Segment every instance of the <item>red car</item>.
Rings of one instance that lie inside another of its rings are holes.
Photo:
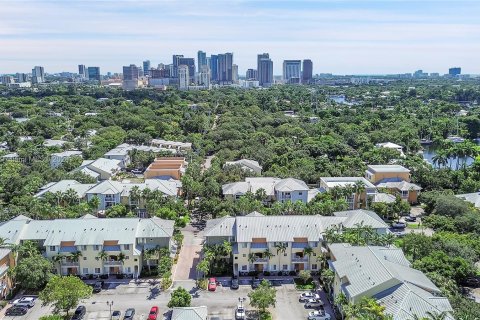
[[[217,286],[216,283],[216,279],[214,278],[210,278],[208,284],[208,291],[215,291]]]
[[[155,306],[151,308],[148,318],[148,320],[156,320],[157,318],[157,316],[159,312],[159,308],[156,306]]]

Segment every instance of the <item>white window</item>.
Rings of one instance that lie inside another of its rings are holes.
[[[125,256],[125,260],[129,260],[129,256]]]
[[[247,265],[242,265],[242,268],[240,268],[244,271],[248,270],[247,269]]]
[[[283,270],[288,270],[288,265],[284,264],[283,266]]]
[[[273,265],[273,270],[276,271],[277,270],[277,266],[275,265]]]
[[[246,257],[246,254],[243,254],[243,257]]]
[[[100,268],[95,268],[95,273],[98,274],[100,273]]]
[[[88,274],[89,271],[88,268],[83,268],[83,274]]]
[[[99,251],[99,247],[101,246],[98,245],[94,245],[94,249],[95,251]]]
[[[87,246],[86,245],[82,245],[81,248],[82,251],[86,251],[87,250]]]
[[[126,270],[127,273],[131,273],[131,267],[127,267]]]
[[[407,198],[408,196],[408,191],[402,191],[402,198]]]
[[[83,257],[83,260],[86,261],[87,259],[87,257]]]
[[[287,255],[287,253],[284,253],[285,258]]]
[[[242,243],[242,248],[247,248],[248,247],[248,243]]]
[[[50,246],[50,251],[56,251],[56,247],[54,246]]]
[[[312,264],[312,270],[317,270],[317,264]]]
[[[297,193],[301,196],[302,194],[303,196],[303,192],[302,192]]]
[[[125,244],[124,246],[124,250],[130,250],[130,245],[129,244]]]

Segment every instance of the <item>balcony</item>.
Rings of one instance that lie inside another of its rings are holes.
[[[266,263],[270,260],[267,258],[258,258],[253,262],[256,263]]]
[[[62,267],[79,267],[79,262],[69,261],[62,261],[61,264]]]
[[[260,249],[264,250],[268,248],[268,244],[266,243],[251,243],[250,248],[253,249]]]
[[[308,258],[307,257],[293,256],[291,260],[293,261],[291,262],[308,262]]]
[[[111,261],[104,261],[104,265],[107,266],[121,266],[122,264],[122,262],[113,260],[109,260]]]

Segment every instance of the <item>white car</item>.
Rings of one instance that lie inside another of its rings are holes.
[[[244,306],[238,305],[235,313],[235,319],[238,320],[242,320],[246,319],[246,314]]]
[[[312,299],[307,299],[304,306],[306,308],[320,308],[322,307],[324,303],[320,300]]]
[[[309,299],[313,299],[320,300],[320,296],[318,294],[311,292],[305,292],[301,294],[300,293],[299,300],[300,302],[304,302],[308,300]]]
[[[308,320],[329,320],[331,319],[330,315],[322,310],[323,311],[312,311],[308,313]]]
[[[24,297],[14,301],[13,304],[14,306],[31,308],[32,307],[36,304],[35,303],[36,298],[32,297]]]

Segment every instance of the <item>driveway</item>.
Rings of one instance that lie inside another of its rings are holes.
[[[203,239],[201,230],[199,233],[193,226],[189,225],[181,231],[184,237],[178,260],[175,269],[173,279],[175,281],[195,280],[197,275],[196,266],[200,259],[200,254],[202,249],[202,245]]]

